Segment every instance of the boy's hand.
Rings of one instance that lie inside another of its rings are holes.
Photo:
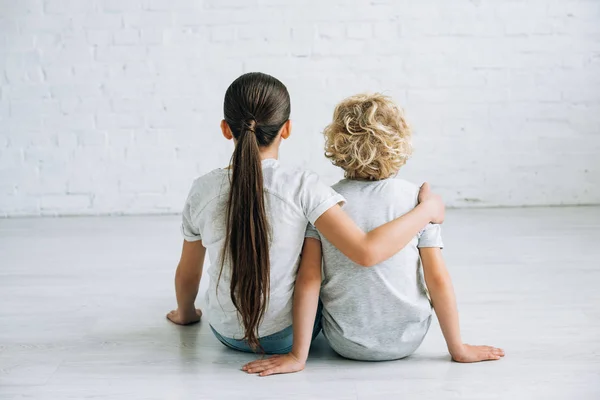
[[[452,351],[451,354],[453,360],[460,363],[468,363],[491,360],[497,360],[506,355],[502,349],[489,346],[476,346],[464,344],[456,351]]]
[[[281,374],[297,372],[303,370],[305,366],[305,362],[303,362],[291,353],[283,355],[276,355],[266,359],[253,361],[243,366],[242,370],[250,374],[258,373],[261,376],[266,376],[274,374]]]
[[[431,191],[430,185],[426,181],[421,187],[419,193],[418,198],[419,204],[426,204],[429,208],[431,215],[431,223],[439,224],[443,223],[445,216],[445,206],[441,197]]]
[[[166,315],[167,319],[174,323],[178,325],[188,325],[196,323],[200,321],[202,314],[201,309],[194,309],[185,312],[179,309],[173,310]]]

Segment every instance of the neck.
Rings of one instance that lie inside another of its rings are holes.
[[[278,159],[278,150],[279,150],[278,146],[268,146],[270,147],[260,149],[260,156],[261,160],[270,159]]]

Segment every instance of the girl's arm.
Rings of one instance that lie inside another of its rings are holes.
[[[200,309],[196,309],[194,303],[198,292],[206,250],[201,240],[190,242],[184,240],[181,257],[176,273],[175,278],[176,295],[178,308],[167,314],[167,318],[175,324],[186,325],[198,322],[202,314]]]
[[[278,355],[262,360],[257,360],[244,365],[242,369],[249,373],[257,373],[261,376],[295,372],[303,370],[307,359],[312,338],[319,297],[321,282],[321,241],[311,238],[305,238],[298,274],[296,279],[293,304],[293,345],[291,353],[284,355]]]
[[[438,223],[444,222],[444,204],[438,195],[431,193],[429,186],[426,182],[419,192],[419,204],[410,212],[367,233],[361,230],[347,214],[343,211],[339,205],[332,207],[320,216],[314,224],[321,234],[325,237],[348,258],[362,266],[371,267],[389,258],[404,248],[429,222]]]
[[[463,343],[461,338],[459,322],[455,296],[450,276],[446,268],[441,252],[441,248],[421,248],[420,252],[424,273],[425,279],[438,320],[449,350],[453,360],[459,362],[475,362],[487,360],[497,360],[504,356],[504,350],[489,346],[474,346]]]

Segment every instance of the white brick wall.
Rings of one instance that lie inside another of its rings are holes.
[[[574,0],[341,1],[273,0],[0,0],[0,215],[155,213],[180,211],[192,178],[227,163],[232,145],[221,138],[219,128],[223,96],[227,85],[242,72],[258,70],[273,74],[287,84],[293,98],[294,133],[281,150],[283,163],[315,169],[330,183],[341,174],[323,158],[321,130],[329,120],[336,101],[360,91],[383,91],[395,97],[405,108],[415,131],[415,154],[402,174],[413,181],[430,180],[452,206],[572,204],[600,203],[600,1]]]

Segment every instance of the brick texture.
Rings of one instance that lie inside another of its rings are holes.
[[[415,132],[415,154],[400,174],[413,181],[429,180],[451,206],[496,206],[600,204],[600,2],[588,0],[460,0],[456,1],[360,0],[337,1],[281,0],[0,0],[0,216],[39,215],[163,213],[180,211],[192,178],[228,163],[232,145],[221,137],[219,126],[225,89],[240,73],[257,70],[273,74],[287,84],[292,96],[294,132],[282,148],[282,163],[316,170],[329,183],[342,176],[323,156],[321,131],[330,119],[334,105],[345,96],[364,91],[382,91],[393,96],[404,107]]]

